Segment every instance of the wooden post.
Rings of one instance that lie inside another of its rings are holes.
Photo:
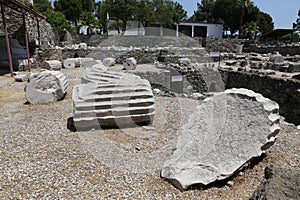
[[[3,24],[5,35],[6,45],[8,57],[10,72],[12,78],[14,76],[13,71],[12,58],[10,49],[10,45],[9,40],[7,27],[5,17],[4,11],[5,7],[4,9],[4,5],[5,4],[1,3],[1,11]]]

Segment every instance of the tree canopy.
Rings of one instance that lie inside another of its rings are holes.
[[[249,0],[202,0],[201,3],[197,3],[197,9],[194,13],[194,15],[189,19],[193,21],[218,22],[223,22],[225,31],[230,31],[231,35],[238,33],[239,37],[245,37],[249,36],[249,30],[256,30],[255,32],[265,33],[274,29],[274,25],[272,17],[268,14],[260,11],[258,7],[254,5],[253,1]]]
[[[293,23],[293,28],[298,30],[299,32],[300,30],[300,8],[298,11],[298,18],[297,18],[295,23]]]

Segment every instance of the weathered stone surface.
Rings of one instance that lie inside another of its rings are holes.
[[[276,136],[280,129],[278,124],[280,118],[278,114],[279,106],[274,102],[265,98],[261,95],[246,89],[231,89],[205,100],[190,117],[188,123],[181,128],[178,140],[177,147],[170,160],[166,161],[161,172],[162,177],[166,178],[176,187],[183,190],[194,184],[200,184],[207,185],[215,181],[225,179],[233,175],[238,171],[249,161],[253,158],[259,156],[271,145],[275,142]]]
[[[109,67],[114,66],[116,62],[114,58],[112,58],[108,57],[110,58],[105,58],[103,61],[103,65],[107,67]]]
[[[92,58],[81,58],[80,62],[81,60],[81,64],[85,69],[88,68],[89,68],[97,64],[99,64],[97,61]]]
[[[45,61],[41,63],[40,67],[41,69],[52,70],[58,71],[61,70],[62,66],[62,63],[58,60],[47,60],[49,61]]]
[[[62,100],[64,97],[66,93],[68,85],[68,82],[66,76],[60,72],[56,71],[49,71],[47,70],[40,73],[32,75],[28,84],[26,85],[25,90],[26,94],[25,95],[28,102],[34,104],[43,103],[47,103],[55,101]]]
[[[81,67],[81,58],[69,58],[65,60],[64,61],[64,68],[72,68]]]
[[[137,65],[137,62],[135,58],[133,57],[129,57],[131,58],[127,58],[123,64],[123,66],[125,70],[132,70],[136,69]]]
[[[82,67],[86,68],[89,68],[93,66],[94,65],[98,64],[98,62],[92,58],[88,58],[90,57],[86,58],[69,58],[65,60],[64,61],[64,67],[67,68],[75,68],[84,66]]]
[[[268,200],[287,199],[300,199],[300,173],[299,171],[295,171],[279,168],[272,166],[268,166],[265,170],[265,179],[253,194],[250,200],[257,200],[264,199]]]
[[[113,82],[104,81],[78,85],[73,89],[73,113],[74,123],[77,131],[86,131],[94,129],[111,128],[120,128],[137,125],[147,125],[152,122],[154,114],[154,99],[150,84],[146,79],[138,79],[132,80],[133,77],[129,74],[123,74],[123,76],[116,78],[118,81]]]
[[[82,131],[105,128],[120,128],[137,125],[146,125],[152,122],[154,114],[154,99],[150,83],[146,80],[132,74],[101,71],[103,69],[93,67],[92,70],[86,70],[81,81],[88,84],[77,85],[73,90],[73,113],[74,123],[77,131]]]
[[[270,57],[270,61],[276,63],[274,64],[279,64],[284,63],[284,57],[282,55],[278,54],[275,54]]]

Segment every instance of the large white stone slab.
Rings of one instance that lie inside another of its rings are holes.
[[[261,95],[246,89],[231,89],[207,99],[197,109],[190,117],[189,121],[181,128],[176,149],[171,158],[165,162],[161,172],[162,177],[166,178],[176,187],[181,190],[186,189],[192,185],[197,184],[207,185],[218,180],[223,180],[233,175],[242,168],[248,162],[255,157],[259,156],[274,143],[276,136],[279,131],[279,115],[278,113],[279,107],[277,103],[266,98]]]

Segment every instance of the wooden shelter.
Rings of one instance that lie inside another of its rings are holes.
[[[19,2],[16,0],[0,0],[1,11],[3,26],[4,31],[5,35],[6,46],[8,58],[10,73],[13,78],[13,66],[9,38],[6,19],[5,16],[5,7],[8,7],[15,11],[21,13],[23,18],[24,32],[26,48],[28,63],[28,68],[30,72],[30,57],[28,40],[27,27],[26,20],[25,16],[28,15],[37,20],[38,40],[39,47],[41,45],[40,30],[39,25],[39,21],[44,19],[46,18],[35,11],[24,4]]]

